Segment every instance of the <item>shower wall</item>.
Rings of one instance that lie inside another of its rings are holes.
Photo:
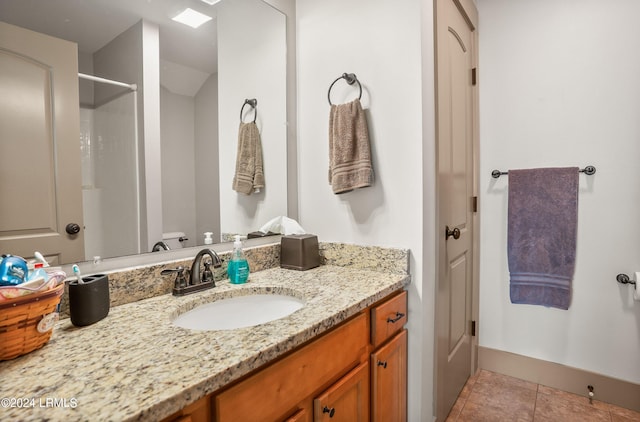
[[[140,253],[140,240],[139,206],[136,127],[135,114],[135,93],[129,92],[93,109],[86,107],[80,108],[80,136],[82,159],[82,184],[85,227],[85,256],[89,259],[95,256],[110,257]]]

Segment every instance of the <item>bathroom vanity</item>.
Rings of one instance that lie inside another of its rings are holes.
[[[165,421],[180,421],[187,417],[194,421],[320,421],[324,420],[365,421],[406,421],[406,373],[407,332],[403,327],[407,319],[407,293],[403,291],[391,295],[328,332],[273,363],[269,364],[229,387],[204,397],[194,404],[171,416]]]
[[[406,413],[406,348],[407,294],[403,289],[409,284],[408,251],[321,245],[324,265],[308,271],[287,270],[275,267],[252,273],[249,282],[243,285],[231,285],[225,280],[210,290],[182,297],[165,294],[113,307],[106,318],[90,326],[78,328],[65,319],[59,322],[49,343],[41,349],[16,359],[0,363],[0,397],[15,398],[15,406],[0,408],[0,418],[19,420],[203,420],[290,420],[295,421],[330,420],[390,420],[389,410],[400,417]],[[177,316],[204,303],[224,297],[258,293],[290,294],[304,301],[303,307],[286,317],[255,326],[228,330],[198,331],[177,327],[172,322]],[[355,251],[357,258],[344,256],[347,249]]]

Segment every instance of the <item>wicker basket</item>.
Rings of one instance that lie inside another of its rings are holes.
[[[8,360],[25,354],[44,346],[49,340],[58,317],[56,310],[64,290],[64,282],[58,286],[47,291],[0,302],[0,360]]]

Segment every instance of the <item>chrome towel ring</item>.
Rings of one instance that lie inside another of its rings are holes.
[[[328,101],[330,105],[334,105],[331,102],[330,96],[331,90],[335,83],[341,79],[345,79],[345,81],[350,85],[354,85],[352,84],[357,83],[359,88],[359,95],[358,99],[361,99],[362,95],[362,87],[359,81],[354,73],[343,73],[342,75],[334,80],[330,86],[328,90]]]
[[[253,122],[255,123],[257,116],[257,99],[245,99],[240,112],[240,120],[242,124],[243,122],[243,110],[244,108],[247,104],[251,106],[254,112],[254,117]]]

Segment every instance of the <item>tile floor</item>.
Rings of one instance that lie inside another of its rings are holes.
[[[640,422],[640,413],[629,410],[595,400],[590,405],[588,398],[530,382],[488,371],[482,370],[470,378],[460,394],[446,421],[447,422],[499,422],[503,421],[514,422],[623,422]]]

